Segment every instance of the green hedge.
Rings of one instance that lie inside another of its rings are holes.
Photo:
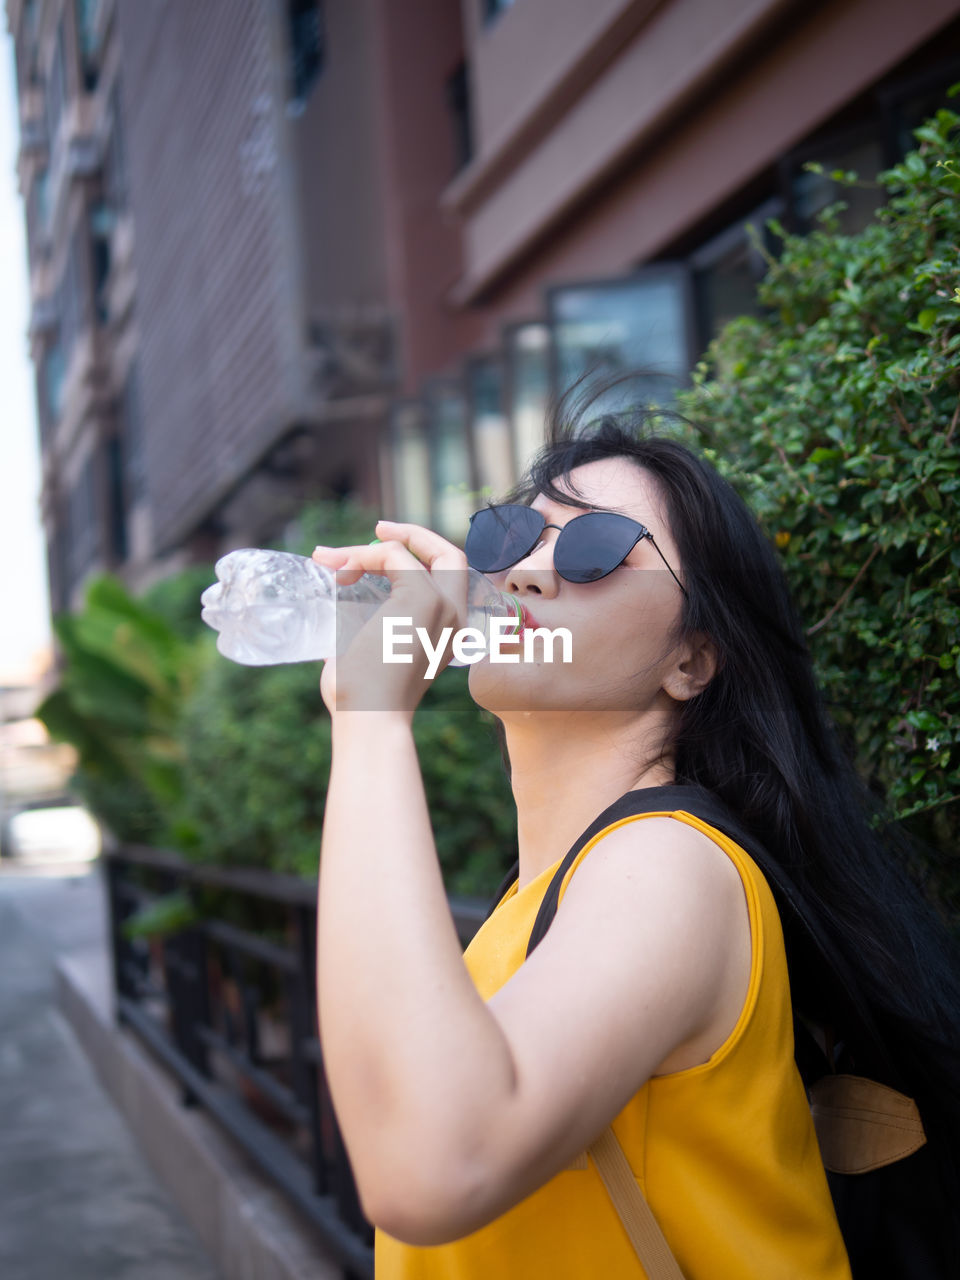
[[[713,460],[750,502],[781,550],[833,713],[866,779],[928,840],[950,854],[960,847],[960,527],[956,519],[960,461],[960,119],[943,110],[917,132],[918,148],[880,179],[890,198],[858,235],[840,234],[835,206],[822,215],[818,228],[806,236],[788,235],[774,223],[783,244],[759,291],[765,315],[732,321],[712,344],[680,408],[708,430]],[[955,863],[950,878],[955,892],[960,874]]]
[[[212,652],[205,674],[185,703],[180,731],[184,763],[184,787],[172,836],[176,845],[200,859],[237,865],[260,865],[306,875],[316,875],[325,793],[331,763],[330,720],[319,695],[319,667],[313,664],[245,669]],[[492,728],[466,693],[466,672],[447,669],[440,676],[416,715],[414,729],[438,850],[449,890],[459,894],[484,894],[492,890],[515,855],[515,811]],[[378,780],[371,775],[368,787],[375,792]]]
[[[211,632],[198,640],[204,648],[203,673],[184,702],[178,735],[184,766],[184,786],[170,835],[174,843],[195,858],[233,864],[260,865],[306,875],[316,874],[325,793],[330,767],[330,721],[319,694],[319,664],[259,668],[240,667],[215,653]],[[492,720],[468,696],[466,670],[448,669],[442,673],[417,712],[414,729],[437,846],[448,889],[455,894],[488,894],[516,855],[515,814],[512,796],[501,762]],[[350,503],[319,502],[303,511],[293,535],[296,549],[305,555],[319,540],[335,545],[371,540],[375,515]]]
[[[181,710],[196,678],[201,657],[196,645],[179,633],[158,610],[132,598],[120,582],[104,576],[90,583],[84,609],[76,615],[60,615],[54,625],[62,660],[60,684],[37,711],[54,739],[71,743],[78,751],[79,765],[72,784],[100,820],[123,839],[133,842],[164,843],[169,833],[168,816],[180,802],[183,793],[182,750],[179,738]]]

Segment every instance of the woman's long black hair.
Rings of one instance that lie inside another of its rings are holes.
[[[816,683],[810,654],[776,554],[743,501],[715,469],[675,439],[650,433],[650,415],[637,411],[584,422],[588,399],[566,413],[569,397],[553,410],[547,442],[507,501],[528,502],[541,493],[564,505],[587,507],[556,483],[582,464],[613,457],[627,459],[656,479],[679,554],[686,591],[681,629],[711,636],[720,657],[716,675],[701,694],[682,705],[668,750],[674,758],[677,783],[698,784],[716,795],[788,874],[855,980],[885,1041],[895,1078],[885,1080],[916,1099],[931,1147],[950,1185],[959,1187],[957,1154],[960,1149],[960,988],[956,950],[946,926],[905,871],[910,846],[894,825],[877,823],[877,804],[846,759]],[[795,1003],[800,989],[812,1018],[830,1023],[842,1001],[829,989],[829,975],[799,971],[787,938]],[[883,1071],[861,1057],[850,1069],[881,1078]]]

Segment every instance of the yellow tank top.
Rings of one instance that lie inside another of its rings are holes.
[[[849,1264],[824,1174],[808,1104],[794,1060],[791,1004],[782,932],[775,902],[760,869],[737,844],[693,815],[678,813],[632,815],[611,824],[586,843],[564,881],[564,889],[581,861],[603,836],[626,822],[669,815],[705,833],[731,859],[741,876],[749,912],[752,958],[748,992],[739,1019],[725,1043],[702,1065],[650,1079],[612,1122],[634,1174],[687,1280],[850,1280]],[[560,1173],[508,1212],[481,1229],[449,1245],[409,1247],[378,1231],[376,1241],[376,1280],[645,1280],[645,1276],[591,1160]],[[559,863],[519,890],[514,884],[470,944],[464,956],[477,990],[487,1000],[518,970],[543,896]]]

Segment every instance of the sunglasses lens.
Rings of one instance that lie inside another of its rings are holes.
[[[554,554],[554,562],[557,572],[566,580],[577,583],[585,583],[597,580],[607,575],[621,563],[645,531],[643,526],[627,517],[612,513],[592,512],[576,518],[568,524],[558,540]]]
[[[483,573],[497,572],[509,567],[525,556],[532,549],[543,530],[544,517],[531,508],[515,504],[505,504],[500,506],[484,508],[473,515],[465,544],[465,551],[469,566]]]

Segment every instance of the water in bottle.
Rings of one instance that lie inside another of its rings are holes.
[[[380,607],[390,594],[389,578],[366,574],[350,586],[337,585],[333,572],[309,559],[291,553],[258,549],[240,549],[223,556],[214,567],[218,581],[202,592],[202,620],[218,632],[217,649],[225,656],[244,665],[263,665],[322,660],[333,656]],[[471,568],[468,572],[467,624],[487,634],[490,617],[515,618],[522,625],[521,611],[515,598],[500,592],[481,574]]]

